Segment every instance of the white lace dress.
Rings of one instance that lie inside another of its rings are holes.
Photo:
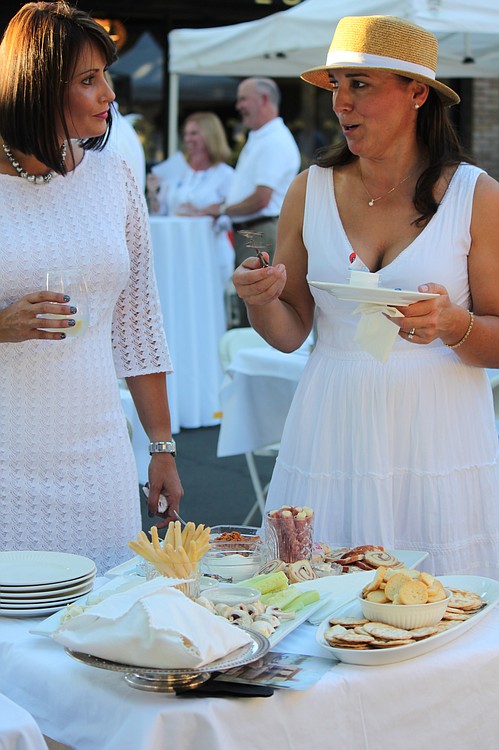
[[[89,295],[89,328],[82,337],[68,337],[64,340],[0,344],[0,550],[53,550],[84,554],[95,560],[100,573],[131,556],[126,543],[141,529],[140,503],[134,457],[120,400],[118,378],[172,370],[163,329],[150,244],[147,209],[128,168],[113,150],[87,153],[75,172],[38,187],[16,176],[0,175],[0,309],[28,293],[44,289],[47,269],[79,268],[86,278]]]
[[[318,341],[300,381],[288,418],[268,497],[269,509],[284,504],[307,504],[315,508],[315,538],[341,545],[372,543],[400,549],[427,550],[431,554],[426,567],[438,573],[467,573],[499,578],[499,490],[498,445],[490,385],[485,370],[464,364],[455,352],[437,340],[428,345],[417,345],[398,338],[385,365],[359,349],[353,338],[359,315],[351,315],[357,304],[340,301],[324,291],[311,288],[317,305]],[[455,302],[467,309],[470,302],[467,270],[473,190],[480,170],[468,165],[460,165],[438,211],[426,228],[395,260],[380,271],[380,286],[417,290],[418,285],[431,281],[443,284]],[[308,279],[347,283],[349,257],[353,250],[341,224],[335,200],[331,170],[310,168],[305,209],[304,239],[308,252]]]

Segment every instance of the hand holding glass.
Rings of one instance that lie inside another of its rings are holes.
[[[66,327],[59,329],[44,329],[54,331],[61,330],[67,335],[76,336],[84,334],[88,327],[88,296],[86,283],[83,275],[78,269],[64,269],[62,270],[51,270],[47,272],[46,279],[46,287],[47,291],[62,293],[69,296],[70,300],[69,304],[77,308],[77,312],[72,315],[45,314],[44,317],[50,319],[74,319],[76,324],[72,327]]]

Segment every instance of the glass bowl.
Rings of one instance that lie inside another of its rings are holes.
[[[259,529],[255,527],[221,525],[212,527],[210,537],[210,548],[201,561],[201,567],[203,575],[210,576],[219,581],[229,583],[238,583],[254,576],[266,560],[266,548]]]

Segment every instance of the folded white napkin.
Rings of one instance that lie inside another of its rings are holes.
[[[188,598],[172,586],[179,581],[161,577],[141,584],[127,591],[110,596],[102,601],[85,609],[81,614],[63,623],[53,632],[52,637],[67,648],[117,662],[137,666],[169,669],[184,668],[195,669],[227,655],[231,652],[251,642],[251,637],[247,633]]]
[[[384,316],[399,317],[404,317],[402,313],[395,307],[373,303],[363,303],[356,308],[352,314],[362,314],[354,338],[362,349],[383,363],[387,360],[399,331],[399,326]]]

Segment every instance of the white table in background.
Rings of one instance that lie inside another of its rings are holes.
[[[307,360],[311,342],[307,341],[296,353],[286,354],[269,347],[258,347],[242,349],[236,353],[224,377],[220,392],[221,407],[223,412],[217,449],[217,457],[222,457],[246,453],[279,442],[290,405]],[[499,375],[499,369],[488,369],[487,373],[491,381]],[[499,433],[499,410],[496,414]]]
[[[351,750],[416,750],[436,746],[440,750],[469,750],[474,747],[495,750],[499,743],[499,679],[499,612],[498,608],[453,642],[417,658],[389,665],[365,667],[331,662],[331,669],[306,691],[278,690],[270,698],[185,698],[144,692],[128,686],[121,673],[97,669],[74,661],[54,640],[29,634],[34,620],[0,617],[0,690],[31,713],[45,734],[78,750],[219,750],[226,747],[260,750],[322,750],[333,747]],[[275,650],[291,653],[325,656],[325,652],[315,643],[315,628],[305,623],[283,640]]]
[[[0,692],[0,750],[48,750],[47,745],[39,728],[32,716],[23,708],[11,700]]]
[[[213,415],[220,411],[219,391],[223,376],[218,355],[218,343],[226,329],[223,286],[219,259],[220,251],[210,218],[170,217],[152,216],[150,220],[155,269],[165,328],[174,370],[167,378],[167,383],[173,434],[178,433],[181,428],[196,428],[218,424],[220,420]],[[149,457],[147,450],[148,441],[132,405],[133,443],[141,482],[146,480]]]
[[[300,377],[308,359],[310,343],[307,341],[300,349],[293,353],[285,354],[270,347],[257,347],[238,350],[225,375],[220,392],[221,407],[223,412],[217,449],[217,456],[221,457],[247,453],[280,441],[286,417]]]

